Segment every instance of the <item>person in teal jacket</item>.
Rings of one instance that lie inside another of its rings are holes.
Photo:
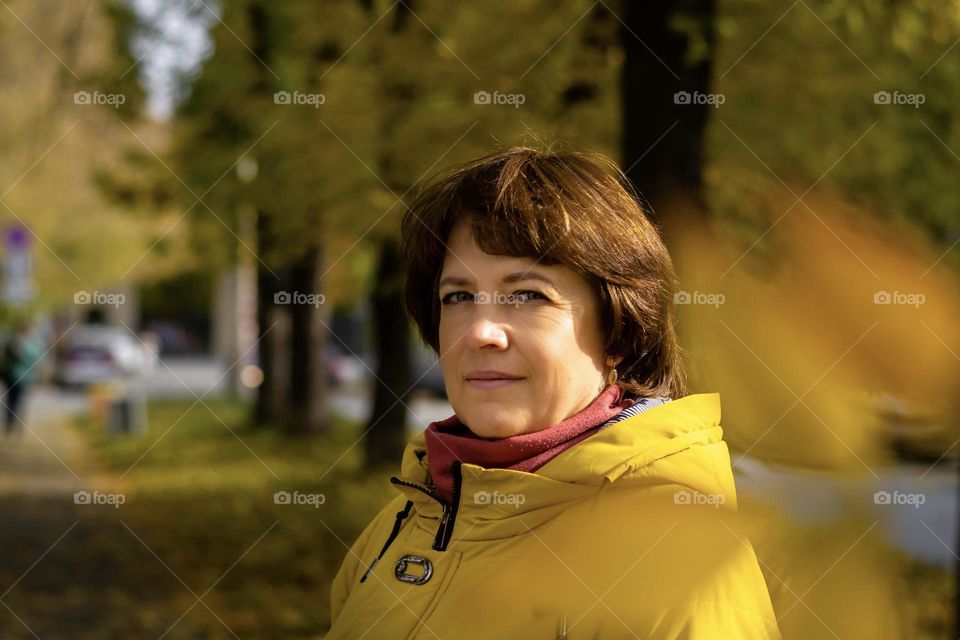
[[[0,398],[3,404],[4,418],[4,435],[15,435],[23,421],[22,413],[23,401],[26,393],[39,376],[38,365],[44,354],[45,346],[44,342],[37,332],[33,322],[28,319],[16,321],[11,334],[4,342],[0,374],[5,390]]]

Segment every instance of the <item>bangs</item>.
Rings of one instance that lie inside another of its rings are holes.
[[[585,260],[579,254],[583,243],[570,243],[571,235],[587,224],[584,220],[587,211],[596,216],[596,211],[609,211],[611,205],[596,188],[596,176],[585,175],[584,168],[558,157],[539,158],[526,155],[515,155],[507,158],[502,162],[455,174],[448,185],[451,195],[437,238],[448,238],[450,230],[460,220],[466,221],[478,246],[488,254],[535,259],[547,265],[568,264],[583,272]]]

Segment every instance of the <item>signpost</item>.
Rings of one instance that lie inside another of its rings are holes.
[[[2,261],[2,288],[0,292],[4,303],[12,306],[24,304],[32,300],[35,294],[33,278],[33,261],[31,237],[26,227],[21,225],[14,225],[6,228],[3,233],[3,239],[4,253]]]

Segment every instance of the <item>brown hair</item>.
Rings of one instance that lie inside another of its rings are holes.
[[[450,232],[455,222],[464,216],[479,247],[489,254],[537,258],[545,265],[565,264],[591,282],[598,296],[607,355],[624,357],[617,366],[620,386],[641,396],[666,395],[677,399],[687,392],[673,315],[674,294],[677,285],[672,262],[658,232],[633,192],[629,182],[613,161],[600,154],[513,147],[452,168],[427,181],[404,216],[401,227],[406,309],[425,343],[439,354],[440,305],[438,286]]]

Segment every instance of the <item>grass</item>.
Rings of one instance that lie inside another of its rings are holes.
[[[237,401],[210,400],[207,407],[178,402],[153,404],[149,410],[150,432],[132,437],[109,437],[88,418],[76,425],[90,445],[99,491],[123,493],[126,501],[118,508],[102,505],[44,504],[35,500],[3,508],[39,510],[11,557],[35,558],[75,520],[78,524],[10,594],[8,602],[39,637],[103,638],[108,637],[158,637],[169,629],[165,638],[320,638],[329,626],[329,587],[347,548],[392,493],[387,472],[365,473],[360,468],[359,426],[337,419],[328,437],[290,439],[272,430],[247,425],[248,408]],[[321,506],[274,504],[275,491],[325,495]],[[10,616],[0,619],[0,638],[33,637]],[[0,563],[0,578],[15,577],[25,568]]]

